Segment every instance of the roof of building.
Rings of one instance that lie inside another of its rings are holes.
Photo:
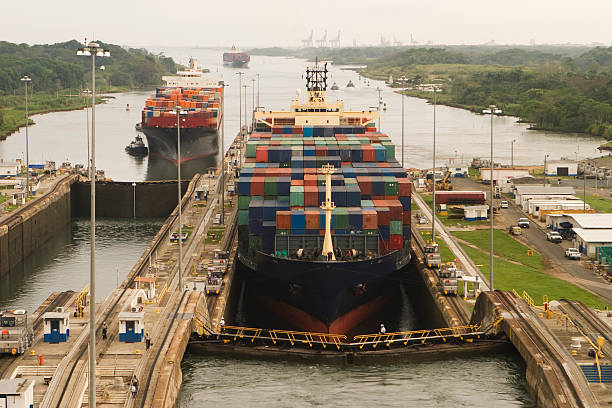
[[[46,312],[43,316],[44,319],[50,319],[48,318],[57,319],[64,319],[69,317],[69,313],[67,312]]]
[[[612,243],[612,229],[593,229],[573,228],[573,231],[584,241],[588,243],[593,243],[598,242],[605,243]]]
[[[33,380],[29,379],[19,378],[13,379],[6,379],[0,380],[0,394],[7,395],[20,395],[26,392],[29,387],[33,384]]]
[[[119,319],[122,320],[135,320],[144,319],[144,311],[142,312],[136,312],[124,311],[119,313]]]
[[[465,206],[463,207],[464,211],[467,210],[472,210],[476,211],[481,210],[488,210],[489,206],[487,205],[474,205],[472,206]]]
[[[612,229],[612,213],[608,213],[602,214],[595,213],[591,214],[564,214],[571,218],[584,229]]]
[[[548,160],[546,165],[551,164],[577,164],[577,162],[573,160]]]
[[[515,185],[520,185],[524,184],[537,185],[544,186],[541,179],[533,177],[534,176],[526,176],[522,177],[513,178],[511,182]]]
[[[576,192],[573,187],[565,186],[543,186],[519,185],[515,187],[517,194],[522,195],[531,195],[564,194],[568,194],[572,195]]]

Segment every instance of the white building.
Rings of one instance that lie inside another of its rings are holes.
[[[545,172],[547,176],[576,176],[578,173],[578,164],[576,161],[564,160],[552,160],[546,162],[546,167]]]
[[[451,173],[452,178],[453,177],[468,177],[468,167],[464,165],[460,165],[458,166],[452,163],[448,165],[448,169]]]
[[[5,408],[30,408],[34,406],[33,389],[34,385],[34,381],[30,379],[16,378],[14,379],[8,379],[0,380],[0,407]]]
[[[487,220],[489,205],[476,205],[474,206],[467,206],[463,207],[464,211],[464,218],[466,221],[483,220]]]
[[[0,161],[0,177],[14,177],[19,175],[20,173],[20,165],[17,163],[11,163],[2,161],[1,163]]]
[[[528,213],[535,217],[542,217],[541,211],[547,211],[554,210],[567,211],[572,210],[579,211],[584,209],[585,205],[583,201],[578,199],[570,200],[572,199],[562,200],[564,199],[550,200],[543,200],[533,199],[528,201]],[[587,204],[586,206],[587,210],[591,207]]]
[[[522,197],[525,196],[562,196],[571,195],[573,196],[575,192],[573,187],[557,186],[553,186],[547,185],[543,187],[542,186],[524,185],[514,186],[513,192],[515,196],[515,203],[518,205],[522,205]]]
[[[593,229],[573,228],[574,233],[575,231],[574,245],[580,252],[590,257],[595,257],[596,253],[596,248],[604,246],[607,247],[612,247],[612,229]]]
[[[522,195],[520,199],[520,203],[516,203],[526,212],[529,212],[529,206],[532,201],[578,201],[583,202],[578,198],[569,194],[564,195],[558,194],[552,194],[550,195]]]

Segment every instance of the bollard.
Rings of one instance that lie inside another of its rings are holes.
[[[44,355],[40,354],[39,356],[38,354],[38,364],[39,366],[43,366],[44,364]]]

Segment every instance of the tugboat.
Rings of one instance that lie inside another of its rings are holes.
[[[142,124],[143,123],[139,122],[135,124],[135,129],[138,131],[142,131]]]
[[[334,82],[331,88],[331,90],[335,91],[339,90],[339,85],[338,87],[337,83]]]
[[[148,149],[145,145],[141,136],[137,135],[135,139],[129,145],[125,147],[126,152],[131,155],[140,157],[148,155]]]
[[[353,84],[352,80],[349,80],[349,81],[346,87],[348,88],[353,87],[355,87],[354,82]]]

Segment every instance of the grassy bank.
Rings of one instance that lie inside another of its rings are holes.
[[[514,239],[504,232],[496,229],[494,235],[494,254],[505,259],[495,257],[493,262],[494,270],[494,283],[496,288],[510,291],[514,289],[520,293],[524,290],[540,305],[542,301],[542,297],[546,295],[551,299],[559,299],[563,298],[579,300],[591,307],[603,309],[604,303],[600,298],[577,286],[558,278],[549,275],[543,272],[544,262],[542,255],[536,252],[531,256],[526,256],[529,248]],[[482,230],[480,231],[452,232],[459,238],[477,247],[473,247],[464,243],[459,243],[466,253],[489,280],[489,240],[488,231]]]
[[[596,197],[591,195],[587,195],[585,202],[592,207],[596,212],[601,213],[612,213],[612,197],[608,198],[600,197],[602,196]],[[584,195],[575,195],[578,197],[584,201]],[[606,191],[602,194],[609,194],[609,191]]]

